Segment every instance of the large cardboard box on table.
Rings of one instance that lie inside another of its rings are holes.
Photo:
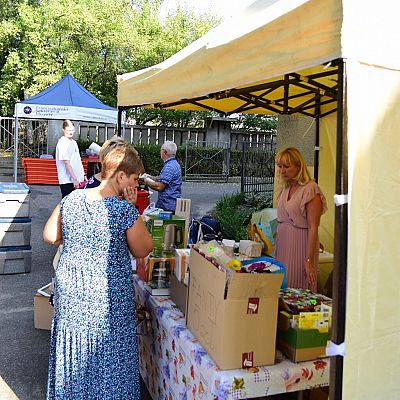
[[[190,329],[216,363],[220,369],[233,369],[274,364],[275,356],[276,333],[278,309],[278,294],[283,278],[283,274],[268,274],[234,273],[231,279],[227,283],[227,272],[219,268],[194,249],[192,247],[190,255],[190,271],[187,324]]]
[[[41,288],[35,293],[34,298],[34,327],[37,329],[50,330],[54,311],[53,308],[49,302],[51,291],[51,282],[49,284]]]

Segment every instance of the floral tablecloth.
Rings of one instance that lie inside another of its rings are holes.
[[[215,399],[222,400],[254,398],[286,392],[299,391],[329,384],[329,359],[321,359],[305,362],[293,363],[287,359],[277,350],[276,363],[272,366],[255,367],[248,370],[241,369],[221,371],[185,325],[185,319],[182,313],[168,297],[158,296],[150,296],[143,286],[143,282],[135,275],[134,279],[137,303],[145,305],[151,315],[153,332],[148,332],[139,325],[139,334],[140,372],[153,399],[158,400]]]

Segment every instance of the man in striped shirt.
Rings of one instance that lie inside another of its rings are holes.
[[[158,192],[158,199],[156,205],[156,207],[160,208],[166,211],[170,211],[175,212],[176,204],[176,199],[181,197],[182,175],[181,168],[175,157],[177,149],[177,147],[175,143],[171,141],[165,141],[160,150],[160,155],[164,163],[163,167],[158,178],[155,178],[148,176],[144,179],[145,184]]]

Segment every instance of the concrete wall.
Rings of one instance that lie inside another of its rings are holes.
[[[308,117],[298,117],[285,115],[278,117],[277,132],[277,144],[276,149],[278,151],[286,147],[296,147],[302,154],[308,166],[314,166],[314,148],[316,125],[315,119]]]

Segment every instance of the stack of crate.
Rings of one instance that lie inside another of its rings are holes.
[[[5,274],[28,273],[31,269],[31,264],[32,252],[30,243],[31,237],[30,198],[30,188],[24,183],[0,182],[0,274]]]

